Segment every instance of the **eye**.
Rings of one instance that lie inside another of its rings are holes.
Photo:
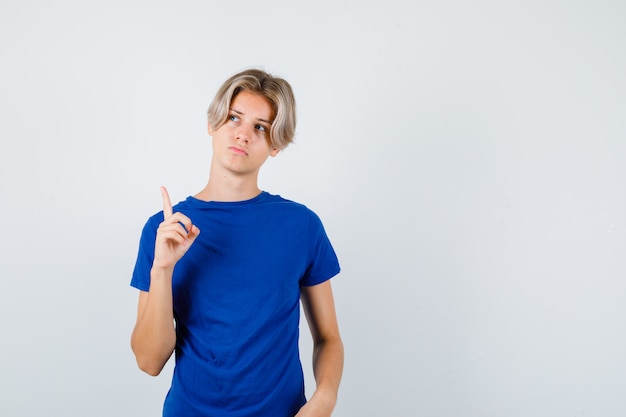
[[[235,122],[238,122],[240,120],[239,117],[233,114],[231,114],[228,116],[228,120]]]
[[[255,128],[256,129],[262,132],[265,132],[267,130],[265,126],[261,125],[256,125]]]

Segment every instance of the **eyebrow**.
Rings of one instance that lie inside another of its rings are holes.
[[[244,113],[233,108],[230,108],[230,111],[237,113],[239,115],[244,115]],[[256,119],[259,121],[266,123],[270,125],[274,122],[263,119]]]

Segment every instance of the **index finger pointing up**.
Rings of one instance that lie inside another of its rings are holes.
[[[170,199],[167,189],[163,186],[160,187],[163,201],[163,207],[164,219],[166,219],[170,217],[173,213],[172,205]]]

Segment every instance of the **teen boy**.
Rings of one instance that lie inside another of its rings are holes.
[[[176,359],[172,383],[164,404],[163,416],[260,417],[329,417],[335,405],[343,366],[343,347],[337,323],[330,281],[340,270],[337,258],[318,217],[305,206],[259,189],[257,181],[260,168],[269,156],[274,157],[293,140],[296,120],[294,96],[289,82],[260,70],[252,69],[233,75],[219,89],[208,110],[208,130],[212,138],[212,157],[208,182],[203,190],[172,207],[167,191],[162,187],[163,211],[149,218],[143,229],[131,285],[140,290],[137,317],[131,343],[139,368],[151,375],[158,375],[174,351]],[[309,400],[305,400],[303,376],[298,349],[300,300],[314,341],[313,366],[317,389]]]

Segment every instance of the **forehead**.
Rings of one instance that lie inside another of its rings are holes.
[[[247,90],[243,90],[233,97],[231,104],[231,110],[255,119],[260,119],[268,121],[273,120],[274,114],[272,106],[269,100],[260,94]]]

